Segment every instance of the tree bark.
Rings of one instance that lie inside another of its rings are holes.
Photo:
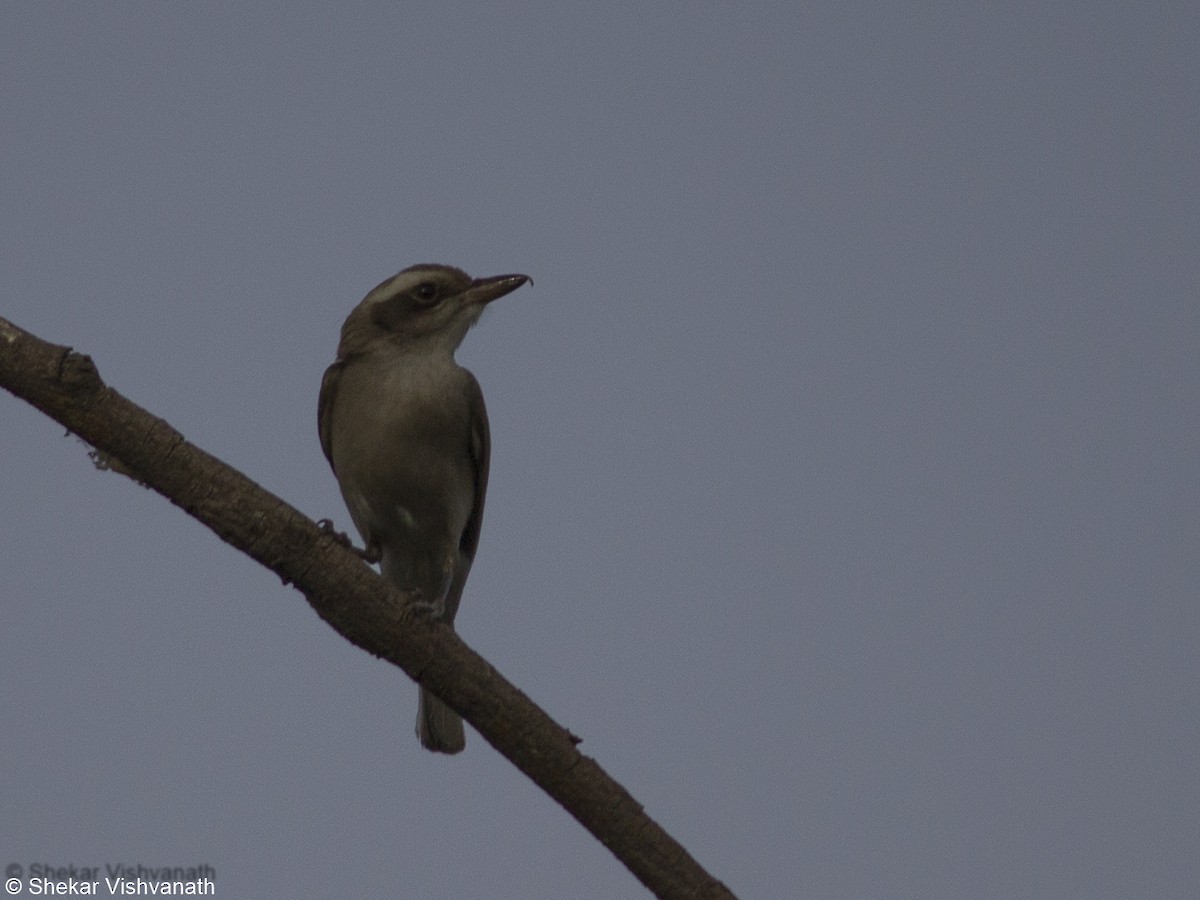
[[[172,427],[105,385],[90,357],[47,343],[0,317],[0,384],[91,444],[97,464],[122,472],[163,495],[232,545],[294,585],[326,622],[353,644],[399,667],[454,708],[492,745],[568,811],[603,844],[654,894],[662,898],[728,898],[734,895],[642,810],[632,796],[576,747],[577,740],[445,627],[391,588],[350,549],[337,538],[239,472],[185,440]]]

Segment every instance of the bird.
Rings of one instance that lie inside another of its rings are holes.
[[[454,353],[488,304],[532,280],[523,273],[474,279],[458,268],[440,264],[415,264],[374,287],[343,321],[335,360],[324,372],[317,405],[320,445],[331,466],[350,516],[364,543],[363,558],[380,564],[381,575],[401,591],[416,591],[436,619],[452,627],[478,544],[489,472],[490,432],[482,391],[474,375],[456,362]],[[427,750],[447,754],[459,753],[466,747],[462,719],[453,709],[421,686],[416,735]]]

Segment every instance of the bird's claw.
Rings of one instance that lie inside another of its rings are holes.
[[[428,618],[434,621],[445,621],[446,603],[444,596],[431,601],[420,589],[414,588],[400,590],[398,598],[404,610],[409,614],[421,618]]]
[[[409,606],[421,614],[427,615],[432,619],[436,621],[442,621],[445,616],[445,611],[446,607],[444,597],[431,601],[418,593],[409,598]]]
[[[316,523],[320,531],[353,552],[369,564],[374,564],[380,561],[381,555],[377,546],[362,548],[355,547],[351,539],[346,533],[337,531],[333,524],[332,520],[326,518],[320,520]]]

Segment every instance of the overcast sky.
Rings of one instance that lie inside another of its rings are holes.
[[[1196,4],[704,4],[288,5],[25,3],[0,7],[0,316],[92,356],[106,382],[309,515],[352,527],[316,437],[317,391],[344,316],[379,281],[413,262],[446,262],[478,276],[525,271],[536,281],[491,307],[458,354],[483,385],[493,429],[491,482],[480,548],[458,619],[461,636],[562,723],[707,868],[744,898],[1196,898],[1200,893],[1200,81]],[[469,729],[466,753],[448,759],[423,752],[413,734],[417,690],[401,672],[353,647],[319,620],[299,595],[155,494],[91,466],[79,441],[24,403],[0,392],[0,684],[0,864],[213,866],[221,897],[634,898],[645,892],[605,849]]]

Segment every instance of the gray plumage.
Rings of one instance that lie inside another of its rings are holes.
[[[350,515],[365,544],[368,558],[380,562],[383,576],[399,589],[417,589],[439,618],[452,626],[478,543],[489,469],[490,437],[483,395],[473,375],[454,361],[454,353],[485,305],[529,281],[524,274],[474,280],[457,268],[425,263],[404,270],[373,289],[344,321],[336,360],[325,372],[319,399],[318,424],[322,448],[334,471]],[[460,716],[422,687],[417,729],[422,745],[435,752],[458,753],[466,745]]]

